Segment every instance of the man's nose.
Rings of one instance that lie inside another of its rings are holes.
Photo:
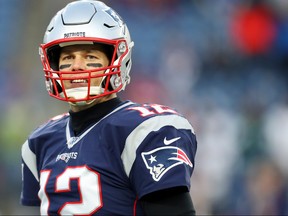
[[[85,70],[85,62],[84,58],[80,57],[75,57],[72,65],[72,70],[74,71],[81,70]]]

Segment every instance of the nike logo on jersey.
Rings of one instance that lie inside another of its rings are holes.
[[[169,145],[176,141],[180,139],[182,137],[178,137],[171,139],[167,140],[167,137],[164,138],[164,143],[165,145]]]

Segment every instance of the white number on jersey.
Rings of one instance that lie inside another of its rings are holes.
[[[102,202],[100,179],[99,173],[91,170],[86,166],[81,166],[77,167],[68,167],[56,178],[55,187],[55,193],[59,193],[68,192],[71,190],[70,185],[71,181],[76,179],[78,184],[81,200],[73,202],[69,201],[65,202],[60,208],[58,213],[61,215],[89,215],[95,212],[102,207],[103,203]],[[41,172],[40,181],[40,187],[39,196],[41,200],[41,215],[47,215],[50,204],[48,195],[46,193],[46,187],[50,177],[51,170],[45,170]]]
[[[172,113],[176,114],[177,113],[176,111],[169,108],[165,106],[157,104],[149,104],[151,105],[145,104],[145,106],[134,107],[128,108],[131,110],[135,110],[139,111],[141,116],[144,117],[151,115],[166,113]]]

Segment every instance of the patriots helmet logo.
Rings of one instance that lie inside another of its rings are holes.
[[[166,172],[176,166],[184,163],[185,164],[191,167],[193,167],[192,163],[184,151],[177,147],[173,146],[166,146],[164,147],[160,147],[148,152],[145,152],[141,153],[142,158],[146,166],[150,171],[150,173],[155,181],[159,181]]]

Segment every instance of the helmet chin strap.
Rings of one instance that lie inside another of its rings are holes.
[[[92,104],[95,100],[96,102],[96,99],[92,99],[94,100],[85,101],[71,102],[67,102],[72,106],[86,106]]]
[[[77,88],[67,89],[66,92],[67,97],[69,98],[82,99],[87,97],[88,89],[88,87],[79,87]],[[104,89],[98,86],[91,86],[90,89],[90,95],[98,95],[104,92]],[[88,105],[94,102],[95,100],[95,99],[93,100],[85,101],[69,102],[71,105],[76,106],[83,106]],[[60,95],[63,97],[65,97],[63,91]]]

